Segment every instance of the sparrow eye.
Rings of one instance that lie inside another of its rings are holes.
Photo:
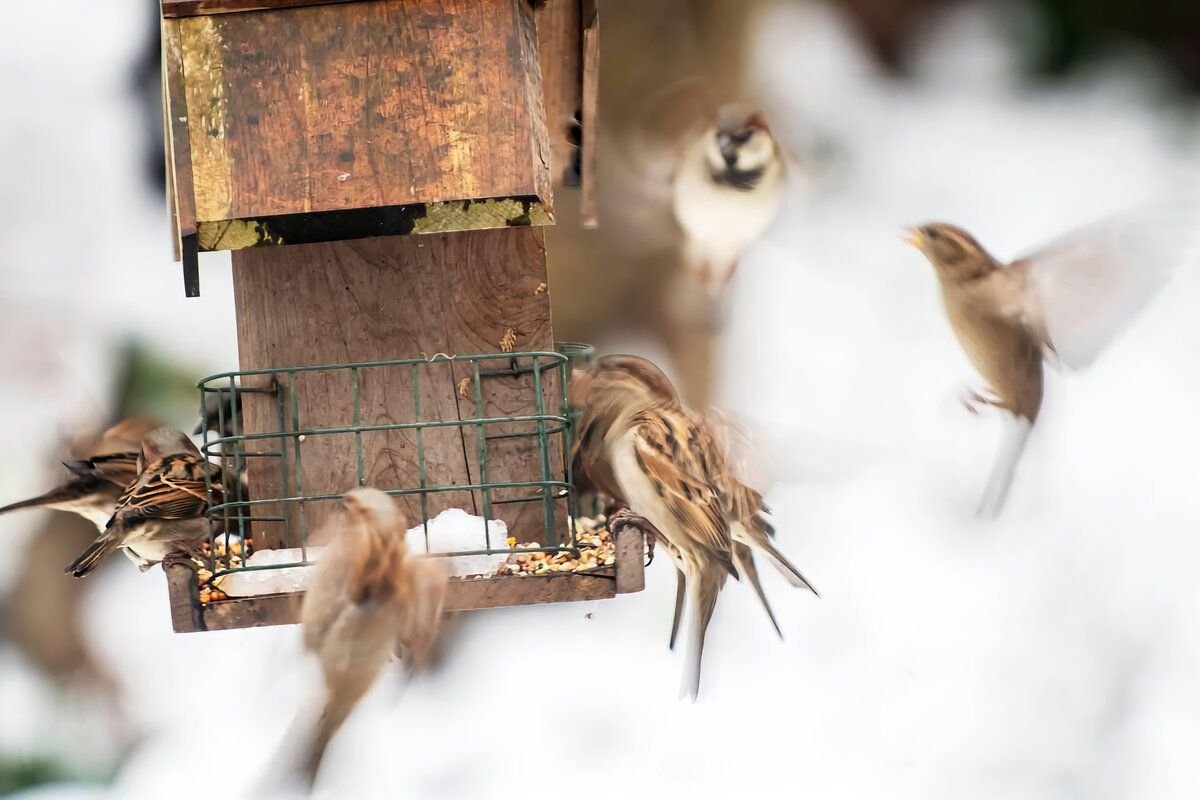
[[[747,143],[753,134],[753,129],[746,128],[731,135],[731,138],[734,143],[741,145]]]
[[[926,234],[929,239],[933,240],[937,240],[941,238],[941,232],[936,228],[930,228],[926,230]]]

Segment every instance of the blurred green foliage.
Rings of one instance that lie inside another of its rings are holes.
[[[117,382],[117,394],[114,405],[117,418],[132,416],[147,416],[190,432],[198,416],[199,396],[196,384],[201,375],[193,369],[160,356],[140,341],[131,341],[125,346],[123,374]]]
[[[73,778],[59,762],[44,757],[28,757],[14,760],[0,760],[0,797],[7,796],[40,785],[68,780]]]
[[[1046,46],[1039,60],[1040,71],[1056,76],[1065,74],[1074,67],[1117,46],[1130,41],[1146,46],[1175,69],[1194,91],[1200,88],[1200,0],[1031,0],[1046,28]]]

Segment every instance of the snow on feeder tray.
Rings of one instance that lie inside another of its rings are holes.
[[[167,569],[173,624],[177,633],[295,623],[308,574],[324,543],[311,539],[350,487],[366,484],[384,490],[402,503],[412,526],[407,538],[414,551],[445,559],[453,576],[446,609],[454,611],[514,605],[609,598],[644,587],[644,544],[641,532],[626,526],[613,537],[598,519],[577,517],[570,468],[572,425],[565,395],[571,360],[586,357],[588,350],[561,344],[560,350],[432,357],[223,373],[200,381],[201,407],[218,410],[202,424],[203,451],[246,477],[224,498],[210,495],[210,535],[204,560],[172,563]],[[508,415],[494,413],[498,384],[508,398],[516,388],[533,413]],[[213,395],[230,402],[212,403]]]

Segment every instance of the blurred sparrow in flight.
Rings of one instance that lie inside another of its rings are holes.
[[[776,216],[781,205],[785,186],[784,158],[761,113],[735,103],[720,107],[714,122],[695,134],[685,146],[675,170],[672,190],[674,215],[684,234],[683,254],[686,266],[710,295],[716,295],[729,281],[743,252],[763,233]]]
[[[87,576],[104,558],[120,548],[144,571],[163,560],[174,551],[194,553],[198,544],[209,535],[209,523],[205,515],[209,507],[208,492],[209,485],[218,501],[221,496],[221,468],[202,457],[186,434],[168,427],[160,427],[143,437],[134,480],[123,492],[101,535],[64,571],[77,577]]]
[[[57,488],[38,496],[0,507],[0,514],[27,508],[47,508],[73,512],[93,522],[100,531],[104,530],[122,493],[137,477],[137,459],[142,437],[161,425],[153,420],[130,418],[122,421],[108,429],[95,440],[77,449],[74,459],[62,462],[71,474],[67,481]]]
[[[406,522],[404,514],[392,498],[377,489],[356,488],[344,496],[345,516],[330,520],[332,543],[321,558],[303,602],[301,620],[305,647],[320,659],[326,690],[323,710],[305,756],[304,777],[310,786],[317,775],[326,747],[395,652],[400,655],[411,671],[426,665],[440,632],[448,576],[437,559],[409,555],[405,542]]]
[[[690,609],[689,636],[681,695],[697,697],[705,635],[718,595],[728,575],[746,573],[773,624],[775,620],[759,582],[752,554],[755,550],[769,559],[796,586],[812,587],[770,541],[771,528],[762,517],[768,511],[758,493],[736,480],[703,419],[683,408],[668,378],[650,362],[634,356],[605,356],[572,381],[573,399],[583,408],[579,437],[573,457],[575,473],[596,489],[627,505],[630,512],[646,520],[648,529],[660,539],[678,567],[678,581],[672,645],[685,607]]]
[[[1018,462],[1041,407],[1044,384],[1043,360],[1049,358],[1076,369],[1088,366],[1131,317],[1147,303],[1164,283],[1179,257],[1184,237],[1164,230],[1174,217],[1129,213],[1070,234],[1025,257],[1006,263],[995,258],[964,230],[949,224],[933,223],[910,229],[906,238],[930,260],[940,284],[946,314],[957,339],[987,385],[984,391],[971,392],[965,402],[974,413],[976,403],[994,406],[1011,414],[1015,423],[999,453],[977,513],[992,517],[1002,508]]]

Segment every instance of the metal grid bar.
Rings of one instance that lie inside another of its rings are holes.
[[[566,344],[563,353],[542,351],[405,359],[220,373],[200,381],[202,406],[207,393],[228,392],[233,400],[230,435],[225,436],[226,414],[222,406],[218,412],[219,434],[212,439],[205,424],[202,452],[231,458],[236,474],[241,474],[251,459],[277,458],[280,470],[280,496],[248,498],[240,485],[222,498],[212,497],[212,486],[205,483],[210,495],[210,528],[228,531],[234,518],[244,542],[255,524],[283,524],[285,546],[294,546],[298,531],[300,562],[254,566],[233,566],[228,545],[223,564],[212,563],[214,575],[265,569],[278,569],[309,564],[307,503],[340,501],[342,493],[305,494],[301,446],[308,436],[353,436],[356,485],[367,484],[364,434],[413,430],[417,452],[418,486],[384,490],[392,496],[418,496],[427,549],[429,551],[429,496],[450,492],[475,492],[483,499],[484,548],[440,553],[443,557],[528,552],[559,552],[577,548],[570,466],[573,414],[567,409],[567,382],[572,360],[591,355],[589,346]],[[421,373],[440,361],[469,363],[475,417],[466,419],[422,420]],[[425,428],[466,429],[474,429],[480,475],[466,483],[430,485],[424,435]],[[302,426],[298,378],[304,373],[348,374],[352,403],[352,425],[323,428]],[[406,366],[413,395],[413,421],[363,425],[363,371]],[[504,542],[493,542],[488,524],[496,506],[530,502],[542,503],[542,547],[509,549]],[[538,480],[495,482],[489,473],[489,442],[533,438],[538,446]],[[487,417],[482,382],[490,377],[531,375],[535,414]],[[251,434],[245,432],[237,402],[239,392],[273,393],[279,420],[278,430]],[[556,414],[546,408],[545,373],[557,371],[560,378]],[[570,542],[561,544],[555,521],[555,504],[565,500],[570,527]],[[549,454],[550,442],[557,438],[563,447],[562,470],[554,475]],[[273,378],[273,389],[240,388],[259,375]],[[247,443],[278,440],[278,448],[247,453]],[[489,433],[489,429],[504,425],[532,426],[533,430]],[[516,497],[496,498],[496,490],[531,490]],[[254,514],[277,504],[283,513]],[[496,361],[505,364],[500,368],[485,366]]]

